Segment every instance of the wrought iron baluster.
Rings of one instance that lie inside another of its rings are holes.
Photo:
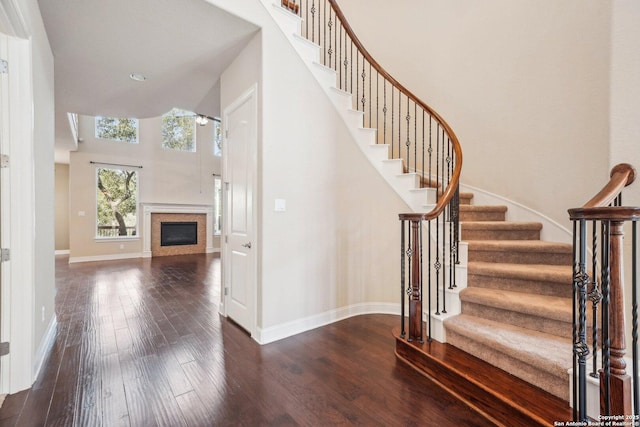
[[[364,55],[363,57],[363,61],[362,65],[363,65],[361,76],[362,80],[362,96],[361,100],[362,108],[362,112],[365,113],[366,107],[365,109],[366,97],[365,91],[366,75],[366,65]],[[365,114],[363,114],[363,126],[364,124]]]
[[[429,273],[427,277],[428,287],[428,309],[427,313],[428,329],[428,338],[430,342],[432,338],[431,328],[431,324],[432,300],[432,283],[431,274]],[[431,227],[432,221],[428,221],[427,231],[428,261],[427,265],[431,265],[432,254],[431,231]]]
[[[407,123],[406,141],[405,143],[406,147],[407,165],[407,172],[410,172],[410,145],[411,143],[409,134],[410,130],[410,123],[411,117],[409,111],[409,98],[407,95],[407,114],[405,118]]]
[[[405,220],[401,220],[401,336],[404,338],[406,334],[405,327],[405,290],[406,286],[405,265],[406,258],[405,257]]]
[[[327,51],[328,57],[328,64],[324,64],[326,65],[330,68],[332,68],[332,56],[333,52],[332,43],[332,29],[333,25],[332,16],[332,9],[333,8],[329,7],[329,18],[328,22],[329,38],[329,43]]]
[[[311,9],[312,23],[311,28],[312,26],[312,39],[311,39],[314,43],[316,42],[315,33],[315,27],[316,19],[315,12],[316,14],[315,0],[313,0]]]
[[[359,110],[359,84],[357,76],[359,72],[359,52],[360,51],[356,50],[356,95],[355,99],[356,101],[355,106],[356,110]]]
[[[589,375],[595,378],[599,377],[597,369],[598,347],[598,324],[596,320],[598,317],[598,306],[602,298],[599,288],[599,283],[597,274],[598,268],[598,225],[597,221],[592,221],[592,270],[593,274],[592,287],[589,297],[592,303],[592,314],[594,321],[592,327],[592,350],[593,354],[592,361],[592,371]]]
[[[418,171],[418,105],[414,101],[413,106],[413,140],[415,141],[413,145],[413,171],[417,173]],[[421,189],[424,185],[421,178],[420,183],[420,187]]]
[[[383,138],[382,144],[386,144],[387,142],[387,81],[383,79],[384,99],[384,107],[382,107],[382,123],[384,127],[384,132],[382,132]],[[391,147],[391,156],[393,159],[393,147]]]
[[[327,52],[326,47],[327,45],[326,40],[326,36],[327,30],[326,32],[327,24],[327,3],[328,2],[324,1],[324,9],[323,18],[324,22],[322,30],[323,38],[323,40],[322,49],[324,53],[324,57],[323,64],[327,65],[326,64],[327,62]]]
[[[393,137],[394,135],[394,105],[395,107],[394,98],[394,88],[392,85],[391,90],[391,134],[390,139],[392,151],[392,158],[395,158],[395,146]]]
[[[424,310],[423,303],[424,298],[423,287],[423,240],[423,226],[422,221],[420,221],[419,236],[419,252],[420,274],[420,285],[419,283],[420,294],[420,343],[424,342],[423,338],[424,336],[423,323],[422,319]]]
[[[373,98],[372,91],[372,85],[371,81],[372,71],[372,65],[373,64],[369,63],[369,76],[368,74],[369,80],[369,123],[368,127],[373,128],[372,123],[372,102]]]
[[[421,183],[422,181],[421,189],[424,185],[425,177],[425,117],[425,111],[426,110],[422,109],[422,128],[421,149],[422,159],[421,166],[422,174],[422,178]],[[430,183],[430,178],[429,181]]]
[[[577,312],[578,278],[579,265],[578,254],[578,249],[580,242],[578,241],[577,226],[577,221],[573,220],[573,246],[572,253],[573,269],[572,292],[572,319],[573,323],[572,328],[572,343],[576,343],[578,340],[578,329],[579,329]],[[578,361],[576,354],[574,352],[572,363],[572,389],[573,391],[572,396],[573,404],[571,405],[573,409],[573,420],[577,422],[579,418],[578,389],[579,378]]]
[[[633,409],[635,415],[640,415],[640,387],[639,383],[638,348],[638,281],[639,277],[638,266],[640,259],[638,252],[638,247],[639,243],[637,225],[638,221],[634,220],[632,223],[632,264],[631,278],[632,294],[632,352],[633,392]]]
[[[601,329],[602,333],[602,369],[601,374],[605,377],[600,379],[603,383],[604,395],[608,397],[604,399],[604,415],[611,415],[611,403],[609,398],[610,394],[611,360],[611,346],[609,330],[610,285],[610,223],[607,221],[602,221],[602,250],[601,261],[602,305],[602,325]]]

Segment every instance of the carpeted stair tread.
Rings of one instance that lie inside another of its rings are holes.
[[[468,240],[469,256],[469,261],[502,262],[525,264],[529,263],[538,264],[552,264],[571,265],[572,261],[572,244],[552,242],[537,240]]]
[[[507,206],[495,206],[491,205],[487,206],[483,205],[460,205],[460,221],[504,221],[507,208]]]
[[[459,193],[460,203],[462,205],[467,205],[471,204],[472,201],[474,196],[474,193],[470,192],[461,192]]]
[[[573,278],[572,267],[567,265],[520,264],[490,262],[470,261],[468,264],[468,273],[470,274],[486,276],[519,279],[527,279],[541,281],[556,282],[571,287]]]
[[[526,294],[521,292],[517,292],[495,289],[469,287],[460,291],[460,297],[463,302],[469,302],[481,305],[509,311],[568,323],[570,326],[572,322],[572,300],[568,298],[561,298],[544,295]]]
[[[542,227],[542,223],[532,222],[491,221],[464,221],[460,223],[461,235],[461,240],[465,241],[472,240],[539,240]]]
[[[570,340],[547,334],[472,316],[462,314],[445,320],[447,329],[467,338],[481,343],[488,348],[493,349],[534,367],[548,372],[555,376],[560,377],[568,381],[567,372],[572,363],[573,347]],[[484,360],[491,360],[491,355],[479,355],[474,355]]]

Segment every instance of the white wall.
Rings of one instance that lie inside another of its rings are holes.
[[[96,167],[90,161],[143,166],[139,171],[139,203],[151,203],[212,205],[214,195],[213,184],[214,180],[213,173],[220,173],[220,160],[213,155],[213,128],[211,122],[204,126],[196,126],[196,153],[162,149],[161,118],[143,119],[139,121],[139,143],[135,144],[95,139],[95,121],[93,117],[79,116],[79,137],[83,139],[77,152],[71,152],[69,173],[70,189],[69,199],[70,243],[70,261],[90,257],[118,257],[139,256],[142,251],[142,240],[99,241],[95,240],[96,226]],[[138,212],[138,230],[142,238],[141,212]]]
[[[464,155],[462,182],[504,196],[542,213],[568,227],[568,208],[580,206],[601,186],[609,172],[609,74],[611,2],[598,0],[540,1],[491,0],[479,2],[471,0],[440,1],[436,0],[389,2],[381,0],[354,0],[339,3],[358,36],[376,59],[396,78],[439,112],[451,125],[461,141]]]

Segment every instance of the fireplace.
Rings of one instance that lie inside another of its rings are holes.
[[[142,231],[143,245],[143,257],[148,257],[205,253],[214,253],[213,242],[213,233],[206,230],[213,230],[213,207],[208,205],[148,204],[142,204],[144,214]],[[197,223],[197,244],[175,244],[167,246],[161,244],[162,223]]]
[[[161,233],[160,246],[166,246],[193,245],[197,245],[198,241],[198,224],[196,220],[192,222],[161,222]]]

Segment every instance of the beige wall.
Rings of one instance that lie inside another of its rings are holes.
[[[56,163],[55,166],[55,250],[69,250],[69,165]]]
[[[402,1],[391,3],[381,0],[352,0],[339,3],[359,37],[375,58],[395,77],[443,115],[458,135],[464,150],[463,182],[508,198],[543,213],[564,225],[568,225],[567,209],[580,205],[590,197],[608,175],[609,159],[609,66],[611,30],[611,2],[598,0],[540,1],[512,1],[506,0]]]
[[[90,161],[143,166],[139,172],[139,203],[186,204],[213,205],[213,173],[220,173],[220,162],[213,154],[212,125],[210,123],[203,127],[197,126],[197,151],[193,153],[162,149],[161,118],[143,119],[139,121],[139,144],[132,144],[95,139],[95,121],[93,117],[80,116],[79,137],[83,139],[78,151],[71,153],[69,173],[70,190],[69,201],[70,241],[70,256],[72,261],[85,257],[115,257],[138,256],[142,253],[142,239],[108,241],[95,239],[96,209],[96,168]],[[141,212],[138,211],[138,224],[139,236],[142,237]]]
[[[221,105],[223,109],[251,85],[257,82],[262,110],[258,157],[259,184],[258,327],[264,331],[352,305],[377,302],[390,303],[400,301],[396,286],[399,275],[399,263],[395,256],[399,241],[397,214],[408,209],[375,170],[354,142],[334,107],[283,35],[274,27],[270,17],[265,17],[261,34],[249,43],[245,50],[221,77]],[[286,200],[287,212],[274,212],[274,202],[277,198]]]

